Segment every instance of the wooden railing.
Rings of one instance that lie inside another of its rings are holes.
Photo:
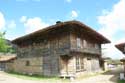
[[[99,54],[101,54],[101,49],[91,48],[86,48],[88,47],[84,48],[72,48],[69,50],[73,51],[86,53],[97,54],[101,55]]]

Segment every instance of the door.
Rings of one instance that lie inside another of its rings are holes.
[[[52,75],[51,74],[51,60],[50,56],[43,56],[43,75],[48,76]]]
[[[92,68],[91,59],[89,58],[87,58],[87,71],[90,72],[91,72]]]
[[[66,55],[62,55],[64,56],[60,56],[60,69],[61,75],[68,75],[68,56]]]

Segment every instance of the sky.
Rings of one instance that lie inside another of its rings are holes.
[[[6,31],[6,33],[5,37],[10,40],[12,40],[16,38],[27,34],[46,27],[50,25],[52,25],[56,23],[56,21],[63,21],[76,20],[80,21],[89,26],[103,35],[110,40],[111,40],[112,43],[107,45],[106,44],[102,46],[103,50],[104,56],[113,57],[111,58],[118,59],[123,58],[124,55],[118,50],[114,47],[114,45],[122,42],[125,42],[125,17],[125,0],[0,0],[0,31],[2,32]]]

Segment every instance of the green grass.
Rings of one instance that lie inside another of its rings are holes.
[[[62,79],[58,77],[52,77],[39,75],[29,75],[15,72],[10,71],[12,72],[7,72],[5,73],[11,76],[12,76],[23,79],[28,80],[36,80],[40,81],[38,80],[43,81],[49,81],[54,82],[58,81],[69,82],[71,80],[66,79]]]
[[[118,82],[116,83],[125,83],[125,80],[118,80]]]

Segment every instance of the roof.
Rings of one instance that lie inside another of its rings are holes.
[[[78,21],[72,20],[74,21],[61,22],[51,26],[45,28],[34,32],[21,37],[17,38],[11,42],[16,44],[18,42],[23,41],[27,39],[29,39],[37,35],[38,34],[47,33],[48,31],[55,30],[59,28],[61,28],[65,26],[71,26],[71,27],[68,28],[75,28],[73,27],[72,26],[79,26],[76,28],[83,28],[84,30],[83,31],[87,32],[89,34],[97,40],[101,42],[100,43],[104,44],[105,43],[110,43],[110,41],[102,35],[94,30],[88,26],[84,24],[79,21]]]
[[[16,59],[16,55],[1,55],[0,58],[0,62],[5,62]]]
[[[119,60],[122,62],[125,62],[125,58]]]
[[[121,43],[114,46],[119,49],[119,50],[125,54],[125,43]]]
[[[10,41],[11,40],[5,39],[5,40],[7,44],[8,45],[12,47],[14,49],[16,49],[18,47]]]

